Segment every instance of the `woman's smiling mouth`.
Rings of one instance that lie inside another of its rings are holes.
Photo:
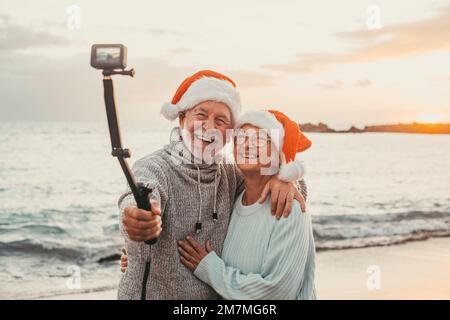
[[[245,159],[253,160],[255,159],[259,159],[259,156],[255,153],[243,153],[245,154],[241,154],[241,157]]]

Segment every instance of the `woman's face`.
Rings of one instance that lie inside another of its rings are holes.
[[[214,101],[206,101],[185,112],[184,114],[180,116],[180,128],[184,130],[190,140],[193,148],[199,145],[202,151],[214,142],[221,149],[225,145],[227,137],[226,132],[227,129],[232,129],[233,125],[231,111],[225,104]]]
[[[279,159],[278,151],[272,145],[271,139],[267,131],[258,127],[249,124],[245,124],[235,132],[234,145],[234,157],[238,167],[244,175],[248,174],[273,175],[278,171]]]

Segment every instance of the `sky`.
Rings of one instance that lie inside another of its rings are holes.
[[[386,0],[306,1],[292,0],[200,1],[100,1],[60,0],[46,1],[0,0],[0,121],[105,121],[101,72],[89,66],[90,46],[95,43],[124,43],[128,49],[128,66],[136,69],[136,78],[115,77],[115,91],[123,120],[150,123],[165,121],[159,113],[162,103],[170,101],[177,87],[187,76],[201,69],[211,69],[224,73],[234,79],[240,91],[244,110],[271,108],[279,109],[301,122],[323,122],[336,125],[357,125],[419,121],[450,122],[450,1],[408,0],[390,1]]]

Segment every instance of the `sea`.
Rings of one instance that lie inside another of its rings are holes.
[[[110,142],[106,123],[71,122],[0,122],[0,299],[32,299],[77,292],[88,292],[116,288],[120,277],[118,257],[123,244],[118,225],[119,217],[116,201],[125,188],[125,180],[116,159],[111,156]],[[308,186],[307,213],[312,215],[315,240],[317,251],[392,245],[450,236],[450,135],[430,135],[386,133],[340,134],[324,133],[308,133],[312,146],[303,156],[306,169],[305,179]],[[132,151],[131,163],[168,143],[171,124],[166,123],[129,125],[122,128],[123,145]]]

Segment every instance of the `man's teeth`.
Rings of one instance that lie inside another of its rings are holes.
[[[210,138],[212,139],[209,139],[201,135],[195,135],[196,138],[203,141],[210,143],[214,141],[214,139]]]

